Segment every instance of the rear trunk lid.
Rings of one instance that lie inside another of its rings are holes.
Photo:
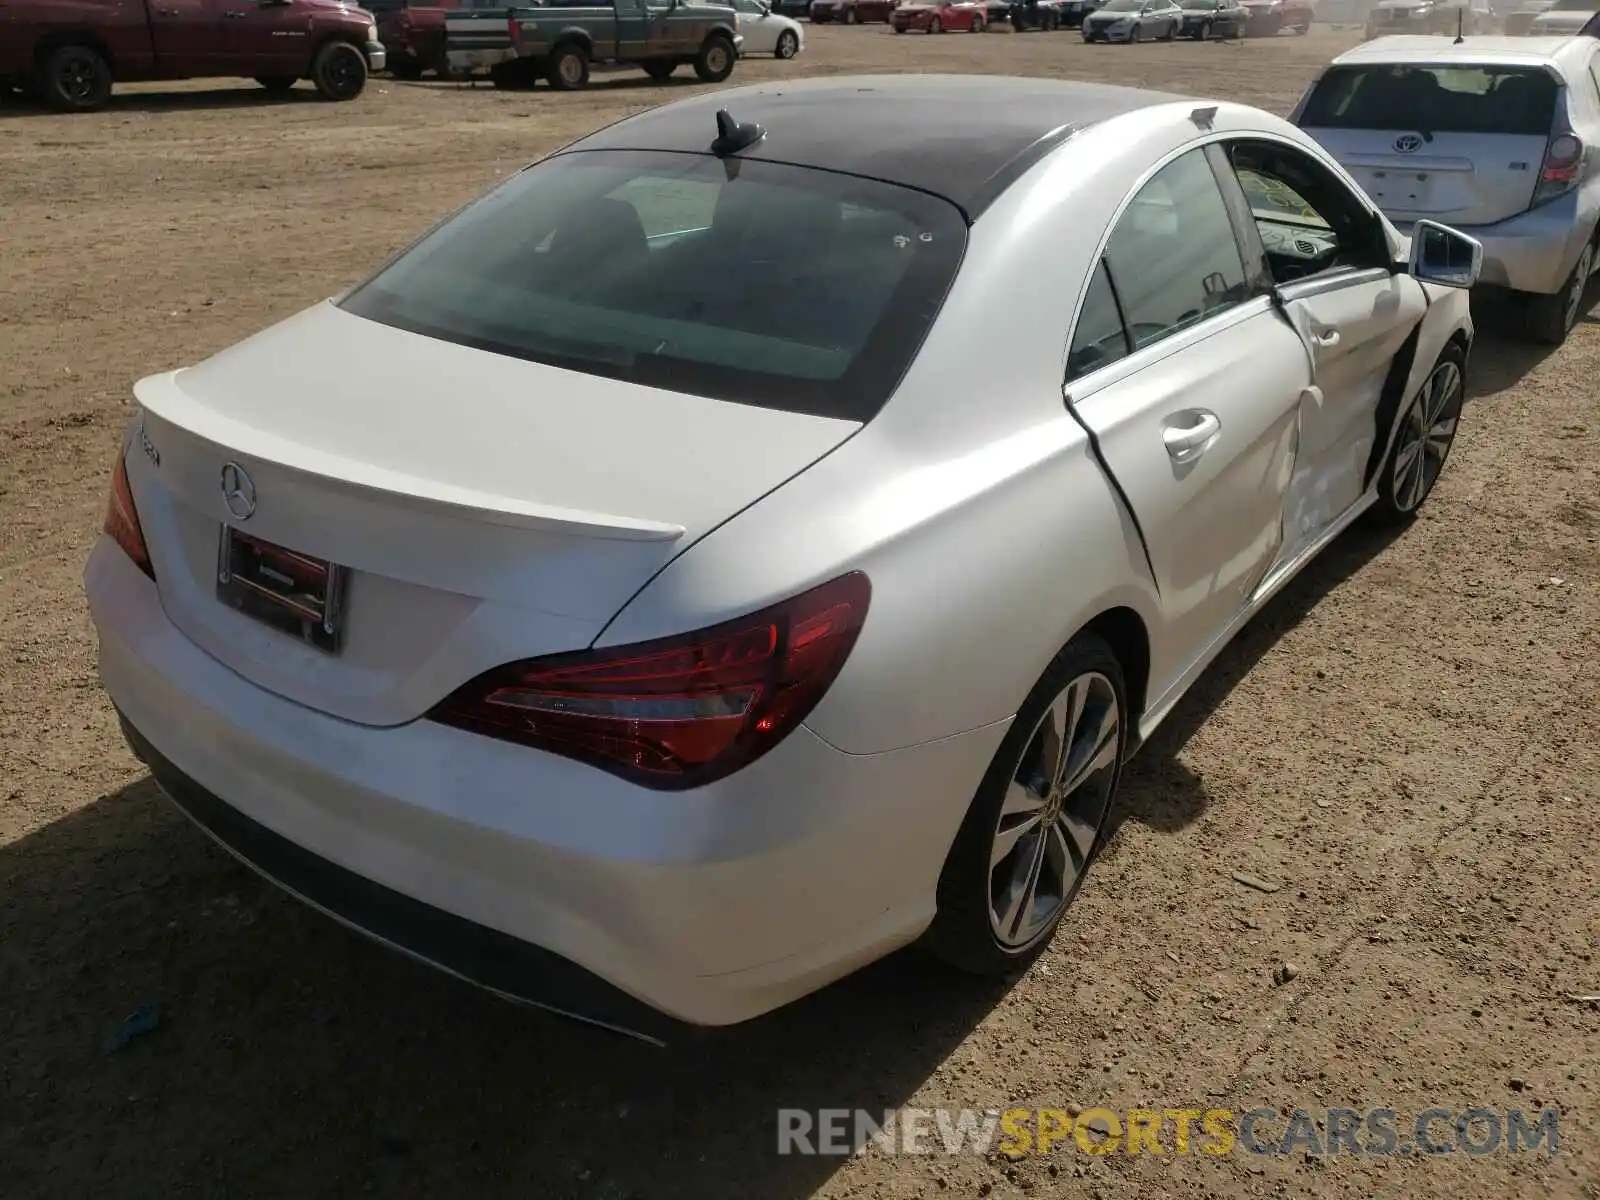
[[[1539,65],[1513,66],[1450,62],[1438,64],[1353,64],[1330,67],[1307,96],[1295,121],[1339,160],[1387,215],[1396,220],[1433,219],[1466,226],[1495,223],[1523,212],[1530,206],[1551,133],[1565,107],[1564,90],[1555,74]]]
[[[859,428],[859,423],[680,394],[510,358],[398,330],[323,303],[191,369],[140,382],[146,449],[128,458],[135,497],[167,615],[194,641],[245,678],[297,702],[360,723],[387,725],[413,720],[465,679],[502,662],[582,647],[660,567],[702,535],[811,464]],[[333,652],[232,608],[220,583],[224,528],[344,568],[342,644]]]

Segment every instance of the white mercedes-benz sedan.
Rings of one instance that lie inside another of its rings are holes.
[[[1453,442],[1473,333],[1466,296],[1482,257],[1473,240],[1427,221],[1400,235],[1327,152],[1284,120],[1239,105],[1055,80],[901,76],[772,84],[688,99],[619,122],[525,169],[430,232],[364,282],[190,368],[144,379],[86,579],[104,682],[134,749],[177,805],[228,850],[303,900],[394,947],[500,993],[649,1038],[752,1018],[917,939],[962,969],[1003,974],[1023,968],[1050,938],[1098,845],[1125,761],[1250,615],[1358,516],[1405,522],[1427,498]]]

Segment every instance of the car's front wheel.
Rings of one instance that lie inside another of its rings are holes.
[[[719,83],[725,80],[732,74],[737,55],[732,42],[725,36],[714,34],[705,40],[694,62],[694,69],[698,78],[705,83]]]
[[[786,60],[794,58],[798,52],[798,36],[791,30],[782,32],[776,44],[775,55],[778,59]]]
[[[983,33],[985,29],[985,24],[982,18],[975,17],[972,22],[970,28],[970,32],[977,34]]]
[[[1006,975],[1024,969],[1048,941],[1075,896],[1100,842],[1120,779],[1130,721],[1122,666],[1109,646],[1095,634],[1078,635],[1059,654],[1025,700],[983,780],[947,858],[938,886],[937,914],[925,940],[933,952],[956,967],[979,974]]]
[[[336,101],[348,101],[357,98],[365,88],[368,77],[367,61],[362,51],[350,43],[335,41],[323,46],[316,55],[311,74],[317,91],[325,99]]]
[[[565,91],[581,90],[587,86],[590,78],[590,58],[584,46],[576,42],[568,42],[556,47],[550,57],[546,72],[547,81],[554,90]]]
[[[1391,524],[1403,524],[1411,521],[1434,487],[1456,437],[1464,400],[1465,354],[1460,346],[1452,342],[1441,354],[1427,378],[1401,415],[1400,427],[1379,481],[1379,501],[1372,512],[1379,521]]]

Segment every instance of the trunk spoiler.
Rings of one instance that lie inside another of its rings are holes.
[[[485,523],[577,537],[643,542],[675,541],[686,533],[684,525],[569,508],[442,483],[327,452],[255,429],[191,398],[176,382],[181,371],[148,377],[134,385],[135,398],[141,409],[217,446],[219,467],[233,451],[315,479],[321,484],[354,493],[380,492],[388,502]]]

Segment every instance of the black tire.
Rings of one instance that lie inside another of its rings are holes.
[[[1529,297],[1531,301],[1527,309],[1527,333],[1532,340],[1557,347],[1564,342],[1584,310],[1583,300],[1595,260],[1596,242],[1592,239],[1582,253],[1571,274],[1559,292],[1553,295],[1537,295]]]
[[[494,64],[489,70],[489,77],[492,87],[501,90],[526,90],[535,86],[537,78],[533,63],[525,58]]]
[[[1378,488],[1378,502],[1369,512],[1377,524],[1404,525],[1412,521],[1434,487],[1448,457],[1459,424],[1465,393],[1465,353],[1454,341],[1445,347],[1417,393],[1409,398],[1401,412],[1399,430],[1383,466]],[[1453,370],[1454,383],[1447,393],[1436,397],[1433,390],[1442,373]],[[1441,439],[1434,435],[1444,421],[1450,421],[1448,436]]]
[[[256,82],[268,92],[274,94],[284,94],[288,92],[294,87],[298,77],[291,75],[256,76]]]
[[[110,97],[113,82],[111,69],[103,55],[93,47],[85,45],[69,45],[56,48],[45,59],[38,79],[43,99],[53,107],[63,111],[88,112],[102,107]]]
[[[414,60],[408,60],[392,64],[389,69],[391,74],[397,79],[410,82],[420,81],[425,70],[422,64]]]
[[[789,60],[794,58],[798,52],[798,39],[794,31],[785,31],[780,36],[776,44],[774,54],[778,60]]]
[[[313,61],[311,77],[319,94],[325,99],[340,102],[354,100],[362,93],[368,78],[368,68],[365,56],[360,49],[350,43],[336,41],[324,45],[317,53]]]
[[[985,23],[981,17],[975,17],[970,27],[970,32],[974,34],[982,34],[985,30]]]
[[[652,80],[658,83],[665,83],[671,78],[678,64],[673,60],[651,60],[644,65],[645,72]]]
[[[590,59],[586,48],[578,42],[566,42],[555,47],[548,61],[545,74],[546,80],[554,91],[574,91],[586,88],[590,77]]]
[[[1025,700],[978,789],[945,862],[938,885],[936,918],[925,937],[926,948],[959,969],[982,975],[1007,976],[1023,971],[1049,942],[1063,914],[1069,908],[1101,844],[1120,780],[1131,720],[1122,666],[1109,646],[1095,634],[1085,633],[1073,639],[1056,657]],[[1091,699],[1115,702],[1115,753],[1106,765],[1089,776],[1084,786],[1096,789],[1080,797],[1098,812],[1086,854],[1075,843],[1070,858],[1078,873],[1059,898],[1059,907],[1025,939],[1008,945],[996,934],[992,894],[996,874],[1016,868],[1011,855],[1029,852],[1028,837],[1016,841],[1010,853],[991,865],[1005,805],[1019,776],[1026,776],[1030,794],[1056,791],[1038,786],[1043,777],[1036,769],[1049,744],[1040,731],[1054,701],[1077,680],[1093,680]]]
[[[737,57],[737,53],[730,39],[721,34],[713,34],[704,41],[694,61],[694,70],[700,81],[706,83],[719,83],[725,81],[733,72]]]

